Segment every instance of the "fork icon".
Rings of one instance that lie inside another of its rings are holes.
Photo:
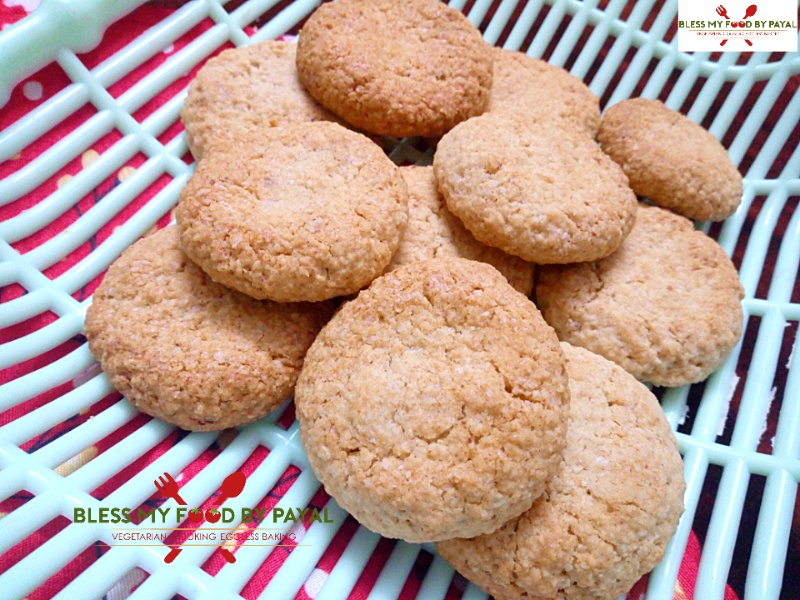
[[[179,486],[170,474],[165,472],[165,473],[153,482],[158,491],[165,497],[171,497],[180,505],[186,506],[187,504],[178,493]]]
[[[727,20],[730,21],[730,19],[724,6],[723,5],[719,5],[716,9],[716,11],[718,15],[723,17]]]

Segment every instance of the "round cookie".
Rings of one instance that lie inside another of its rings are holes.
[[[557,121],[584,131],[592,138],[596,135],[600,121],[599,100],[581,80],[564,69],[516,51],[493,48],[494,67],[492,88],[486,112],[500,112],[505,113],[521,111],[540,120]]]
[[[407,218],[407,189],[397,167],[366,137],[329,122],[295,123],[245,138],[236,146],[214,148],[200,163],[181,193],[176,215],[185,252],[215,280],[254,297],[284,302],[317,301],[356,292],[384,271],[396,249]]]
[[[640,380],[663,386],[678,386],[701,381],[720,366],[741,335],[743,315],[741,304],[743,292],[735,267],[718,243],[693,227],[691,221],[666,210],[641,204],[632,231],[617,252],[599,261],[572,265],[540,267],[537,271],[536,300],[546,319],[558,332],[560,339],[593,351],[617,363]]]
[[[655,204],[692,219],[718,221],[726,218],[735,212],[741,201],[743,193],[742,176],[719,141],[701,126],[656,100],[634,98],[617,103],[606,110],[603,116],[598,134],[598,140],[605,152],[622,167],[629,178],[631,187],[638,195],[647,197]]]
[[[313,470],[332,497],[366,527],[385,536],[416,542],[442,540],[456,535],[468,537],[491,531],[528,509],[561,462],[569,395],[562,355],[555,333],[545,324],[535,306],[490,265],[457,258],[443,258],[413,263],[383,276],[340,309],[310,348],[295,394],[301,439]]]
[[[674,436],[654,395],[618,366],[590,352],[564,344],[571,397],[570,417],[563,463],[544,493],[527,512],[492,533],[471,539],[456,539],[437,543],[437,551],[463,575],[500,600],[524,598],[535,600],[616,598],[630,590],[637,580],[660,562],[683,511],[684,478],[683,465]]]
[[[198,161],[212,144],[231,145],[247,133],[298,121],[302,122],[337,119],[332,114],[316,102],[300,84],[296,70],[296,44],[282,41],[264,41],[253,45],[225,50],[205,64],[190,83],[181,116],[186,132],[188,147]]]
[[[434,167],[438,185],[450,209],[479,241],[536,264],[570,263],[598,259],[615,251],[633,225],[637,201],[620,168],[603,153],[591,138],[578,130],[531,118],[519,113],[487,113],[458,125],[440,140],[434,158]]]
[[[323,105],[356,127],[377,134],[396,137],[417,136],[436,137],[447,131],[457,123],[482,112],[487,103],[492,82],[492,49],[482,38],[480,33],[460,12],[435,0],[340,0],[319,6],[303,27],[298,41],[297,66],[299,78],[308,91]]]
[[[89,344],[112,385],[141,411],[187,430],[219,430],[255,421],[276,408],[290,396],[309,346],[332,311],[328,304],[282,304],[258,301],[214,283],[180,251],[177,227],[168,227],[136,242],[110,266],[86,313],[85,330]]]
[[[443,198],[438,192],[432,166],[407,166],[399,168],[408,186],[409,200],[409,219],[397,250],[387,270],[393,270],[406,264],[439,257],[461,257],[490,264],[499,270],[516,290],[528,296],[532,292],[534,267],[528,262],[477,241],[462,224],[447,208]]]

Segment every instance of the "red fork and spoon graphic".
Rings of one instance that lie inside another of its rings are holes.
[[[735,28],[740,27],[745,27],[744,20],[748,19],[756,14],[757,10],[757,5],[754,4],[747,7],[746,12],[742,20],[738,22],[734,21],[730,25]],[[727,11],[723,5],[719,5],[716,9],[717,14],[730,22],[731,20],[727,13]],[[720,42],[720,46],[723,46],[727,43],[728,39],[724,39]],[[750,46],[752,46],[752,42],[746,38],[743,40]]]
[[[214,502],[215,505],[220,505],[229,498],[237,497],[243,490],[246,481],[246,477],[242,472],[238,471],[227,476],[221,485],[221,494]],[[178,484],[170,474],[165,473],[154,481],[154,485],[163,496],[173,498],[180,506],[186,506],[187,504],[179,494],[179,488]],[[172,549],[164,559],[166,563],[171,563],[181,553],[182,549],[177,547]],[[230,564],[237,560],[228,549],[220,547],[220,551],[223,556]]]

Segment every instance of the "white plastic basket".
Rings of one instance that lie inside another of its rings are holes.
[[[700,599],[722,598],[732,565],[747,565],[746,579],[738,584],[746,598],[773,599],[780,597],[800,476],[800,353],[794,351],[800,317],[800,209],[799,56],[762,53],[687,54],[679,52],[673,38],[678,2],[454,0],[490,42],[545,58],[585,79],[606,106],[632,95],[659,97],[724,140],[734,161],[745,169],[745,198],[739,212],[711,232],[736,260],[745,289],[746,334],[723,367],[702,385],[665,391],[660,399],[685,457],[688,507],[664,560],[650,578],[648,598],[672,599],[679,566],[693,525],[705,531],[695,594]],[[74,131],[0,182],[0,207],[25,197],[97,140],[115,130],[119,136],[91,164],[36,205],[0,223],[0,287],[19,283],[27,293],[0,305],[0,327],[9,327],[50,311],[52,322],[0,346],[0,368],[10,371],[80,335],[88,300],[73,295],[102,272],[122,251],[169,213],[192,170],[183,134],[164,140],[160,138],[177,120],[185,91],[160,99],[145,118],[135,118],[138,110],[227,42],[240,45],[293,32],[318,1],[247,0],[230,12],[220,0],[193,0],[100,63],[87,69],[81,53],[110,40],[101,36],[107,25],[143,4],[141,0],[45,0],[32,17],[0,34],[0,101],[5,101],[14,84],[54,60],[72,83],[0,133],[0,161],[10,159],[88,104],[92,114]],[[102,401],[112,390],[83,342],[60,357],[18,378],[0,378],[0,414],[70,382],[69,391],[56,392],[46,404],[0,427],[0,501],[25,489],[32,498],[0,520],[0,555],[55,518],[72,518],[74,507],[137,506],[154,494],[153,482],[162,472],[179,473],[218,440],[220,433],[191,433],[152,463],[139,469],[134,462],[175,432],[159,420],[149,420],[80,468],[68,469],[69,460],[138,417],[126,400],[112,403],[65,434],[31,449],[22,445]],[[58,594],[59,598],[100,598],[133,571],[147,575],[132,598],[236,598],[275,548],[244,544],[236,553],[236,560],[212,576],[201,568],[216,547],[189,547],[171,564],[164,563],[167,547],[112,547]],[[298,441],[296,423],[286,427],[278,422],[286,407],[263,421],[246,427],[180,491],[190,506],[200,505],[261,446],[270,452],[250,476],[238,505],[255,505],[293,464],[297,475],[278,506],[305,506],[319,489]],[[111,543],[108,526],[71,523],[0,576],[0,599],[24,597],[97,541]],[[292,599],[316,575],[315,567],[347,517],[331,500],[327,506],[336,524],[312,524],[259,597]],[[328,578],[313,580],[316,598],[346,598],[369,562],[381,538],[361,527],[354,533]],[[397,542],[371,590],[371,598],[397,598],[419,556],[434,549]],[[95,186],[116,176],[114,188],[55,237],[24,250],[20,244],[69,211]],[[211,26],[120,95],[112,87],[203,21]],[[416,596],[440,599],[453,592],[453,570],[434,554]],[[52,270],[121,211],[131,210],[124,223],[70,268],[54,275]],[[414,142],[397,142],[389,154],[398,162],[430,162],[431,150]],[[90,493],[125,468],[133,469],[128,481],[100,500]],[[135,204],[143,190],[165,175],[170,181],[143,204]],[[137,154],[142,164],[127,178],[117,174],[120,166]],[[468,585],[462,597],[474,600],[486,594]],[[758,516],[754,531],[741,524],[742,515]],[[800,598],[800,589],[783,589],[784,598]],[[256,33],[247,27],[260,18]]]

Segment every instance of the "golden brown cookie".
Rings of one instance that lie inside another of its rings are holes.
[[[447,208],[443,198],[438,192],[432,166],[409,166],[399,168],[408,186],[409,198],[409,218],[398,249],[387,270],[393,270],[403,265],[428,259],[448,256],[465,258],[490,264],[499,270],[516,290],[529,296],[533,286],[533,265],[521,259],[485,245],[475,239],[463,225]]]
[[[248,46],[225,50],[205,64],[190,83],[181,116],[182,121],[186,129],[187,143],[193,155],[199,160],[212,144],[233,145],[242,135],[296,121],[303,122],[325,120],[335,120],[335,116],[318,104],[304,89],[297,78],[296,65],[296,44],[282,41],[265,41]]]
[[[691,221],[662,209],[641,204],[633,230],[616,253],[598,261],[572,265],[540,267],[537,272],[536,300],[546,319],[556,330],[562,340],[584,347],[617,363],[640,380],[663,386],[679,386],[703,380],[721,365],[740,337],[743,317],[741,302],[743,291],[735,267],[717,242],[693,228]]]
[[[306,351],[332,310],[327,304],[282,304],[258,301],[213,282],[179,250],[177,227],[168,227],[142,239],[125,251],[109,268],[86,314],[85,331],[90,346],[113,386],[141,411],[187,430],[218,430],[256,421],[278,406],[290,396]]]
[[[440,140],[434,158],[434,167],[438,185],[450,209],[479,241],[537,264],[566,263],[594,260],[610,254],[618,247],[632,226],[636,210],[636,197],[627,185],[627,179],[618,166],[603,153],[592,139],[575,129],[534,119],[518,113],[487,113],[458,125]]]
[[[613,599],[629,591],[638,579],[661,562],[668,542],[676,529],[683,510],[684,479],[682,461],[673,434],[655,397],[648,389],[616,365],[588,351],[562,344],[567,360],[571,402],[564,461],[544,493],[527,512],[490,534],[470,539],[457,539],[437,543],[437,551],[466,577],[500,600]]]
[[[492,82],[492,63],[491,48],[482,38],[480,33],[460,12],[435,0],[341,0],[319,6],[304,26],[298,42],[297,68],[301,83],[323,105],[346,121],[365,131],[394,137],[417,136],[439,136],[461,121],[484,111]]]
[[[493,82],[487,112],[521,112],[545,121],[558,122],[579,128],[593,138],[596,134],[600,123],[599,100],[582,81],[564,69],[519,52],[497,48],[493,48],[494,67]]]
[[[284,302],[317,301],[356,292],[384,271],[396,249],[407,218],[407,187],[396,166],[366,137],[329,122],[293,123],[241,139],[238,145],[214,148],[204,157],[182,191],[176,215],[185,252],[215,280],[254,297]]]
[[[445,258],[413,263],[383,276],[340,309],[310,348],[295,394],[301,438],[313,470],[332,497],[366,527],[385,536],[418,542],[488,533],[525,510],[542,491],[561,460],[568,402],[567,382],[559,343],[531,301],[510,286],[503,276],[490,265],[458,258]]]
[[[638,195],[647,197],[655,204],[692,219],[701,220],[722,220],[733,214],[739,205],[743,194],[742,176],[719,141],[704,128],[656,100],[633,98],[618,103],[605,110],[598,134],[598,140],[605,152],[620,165],[629,178],[631,187]]]

